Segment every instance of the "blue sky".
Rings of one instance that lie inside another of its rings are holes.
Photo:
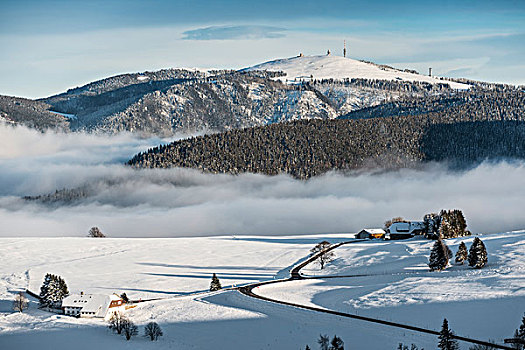
[[[435,74],[525,85],[525,1],[350,1],[270,0],[257,2],[243,1],[168,1],[162,0],[90,1],[0,0],[0,94],[34,97],[44,97],[101,78],[120,73],[153,70],[170,67],[239,68],[276,58],[292,56],[300,52],[307,54],[322,54],[328,49],[335,53],[341,52],[343,38],[347,40],[350,57],[369,60],[402,68],[412,68],[424,72],[432,65]]]

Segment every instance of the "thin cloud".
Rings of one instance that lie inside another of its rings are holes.
[[[287,29],[278,27],[259,25],[238,25],[236,26],[214,26],[189,30],[182,33],[184,40],[225,40],[268,39],[282,38],[286,35],[282,32]]]

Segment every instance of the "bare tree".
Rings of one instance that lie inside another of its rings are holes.
[[[98,227],[93,227],[89,230],[88,235],[88,237],[98,238],[102,238],[106,237],[101,231]]]
[[[136,336],[138,333],[138,327],[130,320],[126,318],[125,318],[122,323],[122,330],[126,339],[126,340],[130,340],[132,336]]]
[[[157,340],[159,336],[163,336],[163,333],[159,325],[155,322],[149,322],[145,327],[145,336],[150,338],[152,342]]]
[[[123,331],[124,324],[127,320],[127,319],[122,313],[117,311],[118,312],[113,313],[113,314],[109,320],[109,328],[113,330],[118,334],[122,334],[122,329]]]
[[[28,301],[23,292],[19,292],[15,297],[14,301],[13,302],[13,310],[20,312],[23,312],[28,306]]]
[[[334,260],[335,258],[335,254],[331,251],[330,251],[319,254],[317,261],[319,264],[321,269],[323,269],[326,264]],[[310,251],[313,255],[321,252],[331,246],[331,244],[327,241],[323,241],[319,243],[313,248]]]

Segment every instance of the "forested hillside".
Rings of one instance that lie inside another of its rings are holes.
[[[493,90],[479,89],[459,94],[460,103],[450,103],[440,108],[427,108],[427,112],[414,115],[386,116],[375,118],[340,120],[311,120],[277,124],[191,138],[151,149],[134,157],[128,164],[137,167],[189,167],[215,173],[236,173],[248,172],[270,174],[288,173],[298,178],[305,179],[333,170],[351,170],[365,168],[394,168],[414,166],[422,162],[435,161],[446,161],[454,167],[463,167],[487,159],[514,158],[525,158],[525,93],[517,89],[506,88]],[[414,111],[414,100],[409,100],[398,108]],[[432,98],[429,103],[422,99],[419,103],[423,106],[434,106]]]
[[[63,116],[49,111],[51,106],[45,102],[37,101],[21,98],[5,96],[0,96],[0,122],[2,122],[13,125],[20,124],[42,131],[49,129],[65,130],[69,130],[69,119]]]
[[[178,69],[168,69],[155,72],[124,74],[97,81],[42,100],[18,99],[16,109],[11,102],[12,98],[3,97],[0,101],[0,114],[5,121],[43,129],[47,128],[78,131],[117,133],[123,131],[138,133],[142,135],[170,136],[179,133],[195,133],[203,131],[222,131],[303,119],[333,119],[353,111],[404,97],[428,97],[438,94],[447,95],[454,92],[446,82],[432,84],[427,82],[347,78],[341,79],[302,79],[286,83],[278,79],[283,72],[247,71],[201,71]]]

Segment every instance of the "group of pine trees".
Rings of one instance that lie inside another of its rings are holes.
[[[319,349],[322,350],[344,350],[344,343],[342,339],[336,335],[335,334],[331,341],[328,335],[323,335],[321,334],[318,339],[317,342],[319,345]],[[307,346],[306,344],[305,350],[311,350],[311,349],[308,344]]]
[[[425,225],[425,237],[432,239],[436,239],[440,238],[442,239],[466,236],[471,235],[471,232],[467,228],[467,223],[464,215],[462,211],[458,209],[451,210],[441,210],[439,214],[435,213],[425,214],[423,221]]]
[[[461,210],[455,209],[453,210],[442,210],[439,215],[440,219],[440,223],[438,233],[441,238],[449,238],[465,236],[470,235],[470,231],[466,230],[467,225],[466,220]]]
[[[475,237],[467,254],[467,248],[464,242],[461,242],[455,256],[455,262],[458,264],[462,264],[468,259],[468,265],[474,268],[483,268],[487,263],[488,259],[486,247],[483,242],[479,237]],[[431,251],[428,265],[431,271],[440,271],[446,268],[449,264],[449,260],[453,258],[452,251],[441,238],[435,241]]]
[[[40,289],[40,305],[51,308],[60,308],[62,300],[69,295],[69,293],[66,282],[59,276],[47,273],[45,276],[44,281]]]
[[[138,328],[136,324],[131,320],[120,312],[114,312],[110,319],[108,327],[112,330],[119,335],[123,335],[128,341],[134,336],[138,335]],[[149,322],[144,329],[144,336],[150,338],[151,341],[156,341],[160,336],[164,336],[161,327],[155,322]]]

